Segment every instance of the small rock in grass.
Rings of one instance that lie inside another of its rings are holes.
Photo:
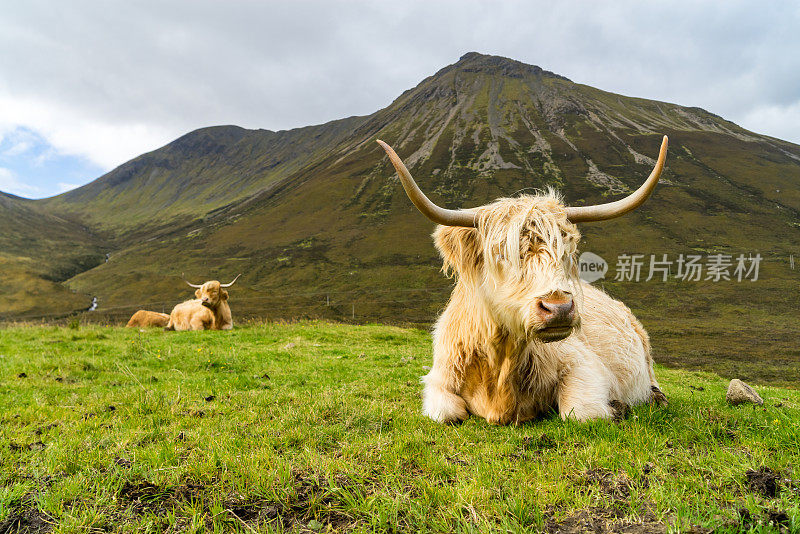
[[[285,350],[289,350],[296,347],[296,344],[292,342],[288,343],[282,348]]]
[[[726,396],[726,401],[735,406],[738,405],[748,403],[756,404],[760,406],[764,404],[763,400],[754,389],[744,382],[738,379],[732,379],[729,384]]]

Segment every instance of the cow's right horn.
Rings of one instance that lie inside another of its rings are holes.
[[[467,211],[447,209],[437,206],[421,191],[403,162],[390,146],[381,140],[377,140],[378,144],[385,150],[400,178],[402,184],[409,198],[419,210],[423,214],[435,223],[448,226],[476,227],[475,213]]]
[[[190,286],[194,288],[200,288],[203,286],[190,283],[188,280],[187,281],[183,272],[180,277]]]
[[[241,273],[240,272],[230,283],[226,284],[221,284],[220,287],[225,288],[232,286],[241,275]]]

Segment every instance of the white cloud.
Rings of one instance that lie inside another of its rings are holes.
[[[158,148],[179,134],[160,127],[157,123],[150,125],[142,123],[105,121],[83,114],[81,109],[69,106],[57,101],[26,97],[11,97],[0,94],[0,126],[9,129],[15,125],[23,125],[36,131],[57,153],[82,156],[105,169],[110,169],[144,152]],[[39,155],[39,159],[50,157],[54,154],[46,151]]]
[[[741,120],[740,125],[753,131],[762,132],[769,132],[769,135],[782,139],[793,139],[797,135],[800,122],[800,99],[798,101],[784,105],[776,104],[770,104],[760,105],[749,111]],[[797,138],[794,142],[800,142]]]
[[[51,2],[33,0],[5,5],[0,23],[0,132],[22,125],[40,134],[60,154],[83,156],[107,170],[198,127],[223,124],[275,130],[320,123],[340,117],[374,112],[429,75],[469,51],[498,54],[531,63],[601,89],[704,108],[757,131],[800,143],[800,123],[791,111],[800,98],[800,53],[800,6],[788,2],[763,4],[732,0],[721,9],[718,3],[683,0],[658,3],[623,0],[611,3],[582,0],[567,3],[475,0],[389,3],[368,1],[334,2],[316,0],[269,2],[196,0],[190,3],[157,1]]]
[[[6,168],[0,167],[0,191],[10,193],[14,195],[26,197],[37,194],[41,191],[38,187],[26,184],[18,179],[15,173],[11,170]]]
[[[0,152],[0,156],[11,157],[23,154],[33,148],[37,143],[37,138],[32,132],[22,129],[17,128],[0,136],[0,145],[9,145]]]

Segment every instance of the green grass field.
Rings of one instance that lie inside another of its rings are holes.
[[[567,423],[552,415],[522,426],[497,427],[474,417],[458,427],[438,425],[420,415],[420,377],[430,363],[430,337],[425,331],[379,326],[351,326],[312,322],[287,325],[271,324],[241,327],[231,332],[170,333],[107,327],[16,327],[0,330],[0,532],[166,532],[183,531],[418,532],[627,531],[761,532],[800,531],[800,391],[758,386],[765,407],[730,407],[723,400],[728,377],[658,368],[657,373],[671,404],[666,409],[640,405],[622,422]]]

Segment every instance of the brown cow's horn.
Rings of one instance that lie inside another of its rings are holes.
[[[647,180],[634,192],[625,198],[609,203],[597,205],[577,207],[566,207],[567,218],[574,223],[583,222],[600,221],[618,217],[633,210],[645,202],[656,186],[664,166],[665,162],[668,144],[668,138],[664,135],[657,163]]]
[[[182,272],[181,276],[184,281],[185,282],[190,286],[194,288],[200,288],[203,286],[201,285],[196,285],[189,282],[185,278],[184,272],[183,274]]]
[[[221,284],[220,287],[225,288],[232,286],[241,275],[241,273],[240,273],[229,283],[225,284]]]
[[[408,196],[413,203],[424,215],[437,224],[451,226],[476,227],[475,214],[468,211],[446,209],[436,205],[421,191],[403,162],[389,145],[380,140],[376,141],[385,150],[397,172]]]

